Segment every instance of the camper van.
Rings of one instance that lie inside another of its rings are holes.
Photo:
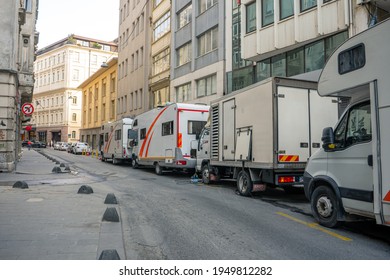
[[[208,118],[209,110],[209,106],[198,104],[189,104],[173,103],[162,107],[158,107],[142,114],[138,116],[134,119],[133,128],[137,136],[136,140],[132,142],[133,150],[133,167],[146,166],[154,167],[156,174],[161,175],[164,170],[172,169],[189,170],[193,170],[195,167],[196,160],[191,158],[190,154],[192,141],[196,141],[197,136],[203,128]]]
[[[390,128],[389,124],[390,116],[390,80],[389,76],[390,68],[390,56],[387,48],[390,44],[390,19],[379,24],[349,39],[337,49],[329,59],[320,76],[318,88],[320,96],[333,96],[350,98],[350,104],[340,118],[335,126],[324,128],[322,139],[322,148],[311,157],[306,168],[304,179],[305,196],[310,200],[313,214],[320,224],[327,227],[335,227],[342,221],[348,221],[363,217],[375,219],[378,224],[390,226]]]
[[[131,162],[132,158],[132,148],[130,145],[130,140],[134,138],[132,127],[133,121],[131,118],[124,118],[118,121],[110,122],[106,123],[101,126],[100,137],[100,157],[103,162],[110,160],[113,164],[117,164],[123,162]]]
[[[316,82],[285,78],[273,77],[253,85],[224,96],[217,100],[211,102],[210,113],[210,121],[201,134],[197,147],[193,147],[193,155],[197,160],[197,171],[201,174],[204,184],[224,178],[232,178],[237,180],[237,187],[240,194],[248,197],[253,191],[264,191],[268,187],[281,187],[287,192],[295,192],[299,189],[303,191],[303,175],[307,159],[320,148],[321,135],[322,127],[332,124],[338,119],[338,98],[322,98],[318,95]]]

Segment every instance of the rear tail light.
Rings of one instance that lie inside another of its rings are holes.
[[[294,183],[295,181],[295,177],[293,176],[279,176],[278,179],[278,183],[282,184],[285,183]]]
[[[176,160],[176,165],[186,165],[187,161],[183,160],[178,160],[177,162]]]

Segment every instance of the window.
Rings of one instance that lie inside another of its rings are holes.
[[[263,27],[271,24],[274,22],[274,0],[262,0],[262,25]]]
[[[218,0],[199,0],[199,12],[202,13],[217,3],[218,3]]]
[[[287,76],[292,76],[304,73],[304,49],[302,48],[298,48],[300,49],[296,49],[289,52],[287,52]]]
[[[246,33],[248,33],[252,32],[256,30],[256,2],[254,2],[246,6]]]
[[[115,130],[115,140],[121,140],[122,131],[120,128],[119,130]]]
[[[73,69],[73,72],[72,79],[78,81],[79,79],[79,70],[77,69]]]
[[[280,0],[280,19],[284,19],[293,15],[294,13],[294,0]]]
[[[154,41],[155,41],[162,37],[162,36],[170,31],[170,12],[167,12],[167,13],[154,23],[154,27],[153,36]]]
[[[162,124],[162,136],[174,135],[173,134],[173,121],[169,121],[171,122],[166,122]]]
[[[164,0],[154,0],[154,7],[156,7]],[[135,3],[135,0],[134,1]]]
[[[192,4],[191,4],[185,8],[181,11],[179,13],[177,19],[178,17],[178,28],[182,28],[183,27],[189,23],[191,22],[192,18]]]
[[[324,41],[322,40],[317,42],[316,42],[305,47],[305,72],[308,72],[320,69],[322,69],[324,65]]]
[[[111,82],[110,83],[110,90],[111,94],[113,92],[115,92],[116,84],[116,79],[114,74],[111,74],[110,77]]]
[[[187,101],[190,99],[191,91],[191,84],[189,83],[184,85],[183,85],[176,88],[176,102],[180,102]]]
[[[286,54],[284,53],[279,55],[278,55],[271,58],[271,75],[274,76],[278,76],[282,77],[286,76]]]
[[[365,103],[359,104],[354,107],[348,112],[344,116],[342,120],[339,124],[335,131],[335,139],[336,149],[343,149],[358,143],[366,142],[371,141],[372,137],[371,118],[370,104],[367,102]]]
[[[24,9],[25,7],[26,12],[32,12],[32,0],[25,0],[24,5]]]
[[[181,47],[177,50],[177,66],[180,66],[185,64],[191,61],[192,51],[190,42]]]
[[[300,0],[301,12],[309,9],[313,7],[317,6],[317,0]]]
[[[332,36],[325,39],[325,57],[326,61],[328,60],[330,56],[338,46],[339,46],[345,41],[348,39],[348,33],[349,32],[346,31],[342,32]]]
[[[197,96],[200,97],[212,95],[217,93],[217,75],[213,75],[197,81]]]
[[[76,131],[72,131],[72,136],[71,136],[74,140],[76,137]]]
[[[73,57],[73,61],[75,62],[79,62],[80,57],[80,53],[78,52],[74,52]],[[46,59],[45,62],[46,64]]]
[[[169,87],[164,87],[166,88],[162,88],[153,92],[154,98],[154,105],[153,107],[161,106],[161,105],[165,104],[170,101],[170,95],[169,97],[170,92],[169,91]]]
[[[105,97],[106,96],[106,92],[107,88],[106,79],[103,79],[102,82],[102,97]]]
[[[169,48],[165,50],[153,57],[153,63],[152,74],[155,75],[167,70],[170,68],[170,50]]]
[[[205,121],[190,121],[192,120],[188,121],[188,134],[191,135],[199,135],[201,131],[204,127],[207,122]]]
[[[213,50],[217,48],[218,42],[218,27],[217,27],[208,31],[202,35],[198,38],[198,55],[200,56],[212,51]]]
[[[365,63],[365,49],[364,44],[360,44],[356,46],[342,52],[338,55],[338,68],[339,74],[344,74],[361,68],[364,67]]]
[[[72,121],[75,121],[73,122],[77,121],[77,115],[78,114],[74,113],[72,115]]]
[[[140,128],[140,140],[142,140],[146,138],[146,128],[142,128],[141,130]]]

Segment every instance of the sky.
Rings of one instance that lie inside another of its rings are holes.
[[[40,33],[39,37],[38,50],[67,37],[70,33],[85,37],[107,41],[111,41],[118,37],[119,21],[119,0],[39,0],[38,14],[38,18],[36,26],[36,30]]]

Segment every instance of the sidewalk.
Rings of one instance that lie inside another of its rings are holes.
[[[14,173],[0,173],[0,259],[7,260],[97,260],[103,250],[116,250],[121,259],[125,259],[122,238],[121,223],[117,223],[102,221],[103,215],[106,209],[113,206],[104,204],[104,200],[107,194],[106,188],[98,184],[93,187],[93,194],[77,194],[81,184],[76,182],[80,179],[73,172],[61,173],[53,173],[52,169],[59,165],[34,150],[24,149],[22,157]],[[29,185],[28,189],[13,188],[13,184],[17,181],[24,181]]]

